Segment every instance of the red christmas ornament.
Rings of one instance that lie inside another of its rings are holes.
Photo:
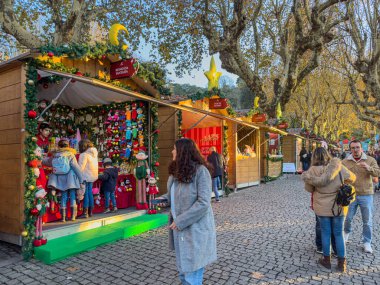
[[[33,110],[29,110],[31,111],[28,111],[28,118],[34,119],[35,117],[36,119],[37,113],[37,112]]]
[[[101,58],[103,60],[104,60],[108,57],[106,55],[102,55]]]
[[[37,240],[37,239],[33,241],[33,245],[36,247],[38,247],[42,245],[42,241],[41,240]]]
[[[154,165],[158,167],[160,164],[159,162],[156,162]]]
[[[34,216],[37,216],[39,214],[39,210],[36,208],[34,208],[30,210],[30,214]]]
[[[50,57],[53,57],[54,55],[54,53],[50,51],[51,52],[49,52],[46,54]]]
[[[43,86],[44,89],[47,89],[49,87],[48,83],[44,83]]]

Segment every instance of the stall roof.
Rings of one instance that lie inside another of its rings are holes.
[[[139,99],[185,111],[195,113],[199,113],[220,119],[229,121],[259,130],[259,126],[251,123],[245,122],[239,119],[229,117],[219,114],[195,108],[173,104],[153,97],[129,90],[124,89],[95,79],[66,73],[48,69],[40,68],[41,71],[66,78],[76,79],[76,83],[69,83],[66,90],[62,94],[57,101],[58,103],[70,106],[74,108],[79,108],[94,105],[108,104],[114,102],[122,102]],[[54,91],[50,88],[44,89],[40,89],[41,93],[39,99],[51,99],[55,98],[63,87],[65,83],[61,83],[60,85],[55,84]]]

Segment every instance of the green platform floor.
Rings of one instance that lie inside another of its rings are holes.
[[[104,226],[97,228],[50,240],[43,246],[35,248],[35,258],[46,264],[51,264],[79,253],[94,249],[99,246],[122,239],[125,239],[162,226],[168,224],[168,218],[167,214],[157,214],[155,215],[145,215]]]

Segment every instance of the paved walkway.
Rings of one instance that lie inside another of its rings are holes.
[[[218,261],[206,269],[204,284],[356,284],[380,284],[380,256],[379,235],[380,211],[377,207],[374,220],[377,222],[374,233],[374,255],[365,254],[360,247],[359,214],[354,221],[354,232],[347,247],[349,274],[340,274],[336,272],[324,272],[317,266],[316,261],[319,256],[314,251],[314,215],[309,208],[310,195],[304,191],[299,176],[290,175],[274,182],[244,190],[225,198],[219,204],[213,203],[217,225]],[[125,240],[103,246],[97,249],[65,260],[49,266],[36,261],[26,262],[13,259],[9,262],[0,263],[0,284],[174,284],[178,284],[173,252],[167,251],[167,231],[162,228]],[[0,258],[6,255],[16,257],[16,248],[0,243]],[[380,194],[375,194],[375,204],[380,205]]]

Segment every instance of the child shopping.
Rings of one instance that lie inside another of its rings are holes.
[[[103,181],[102,182],[101,188],[101,192],[104,192],[105,198],[105,209],[104,213],[116,212],[117,210],[115,195],[115,190],[117,182],[118,174],[118,170],[112,166],[112,160],[109,158],[105,158],[103,161],[103,165],[105,169],[103,173],[99,176],[99,180]],[[110,210],[109,205],[110,200],[111,198],[112,206],[112,210]]]

